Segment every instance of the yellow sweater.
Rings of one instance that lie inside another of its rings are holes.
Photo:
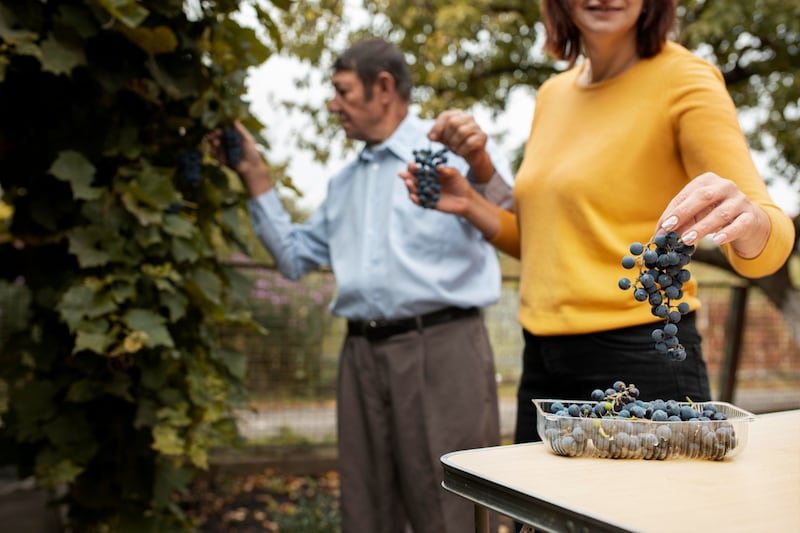
[[[723,247],[733,267],[745,277],[760,277],[772,273],[783,264],[791,251],[794,231],[790,218],[772,201],[750,155],[735,109],[718,69],[675,43],[668,43],[659,55],[641,62],[615,78],[585,88],[577,85],[580,66],[552,78],[541,86],[525,154],[514,185],[514,214],[500,209],[501,228],[493,243],[500,249],[521,259],[521,274],[519,319],[523,327],[537,335],[554,335],[587,333],[656,322],[648,304],[635,301],[630,291],[623,291],[616,286],[620,277],[635,277],[635,271],[624,270],[619,262],[633,241],[645,243],[653,236],[657,220],[671,199],[694,177],[709,171],[736,182],[742,191],[768,213],[772,226],[769,240],[761,256],[748,260],[737,257],[728,246]],[[684,300],[697,310],[696,283],[693,279],[684,289]]]

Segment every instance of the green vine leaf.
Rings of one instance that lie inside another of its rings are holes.
[[[62,295],[56,307],[59,312],[61,318],[66,324],[72,333],[76,332],[85,315],[85,310],[90,307],[94,296],[94,291],[89,287],[83,283],[79,283],[68,288]]]
[[[95,166],[81,153],[73,150],[65,150],[58,153],[57,158],[51,166],[48,172],[52,175],[61,180],[70,183],[75,198],[87,200],[94,200],[100,198],[103,193],[102,189],[91,187],[93,182],[96,170]]]
[[[69,75],[75,68],[86,64],[86,59],[82,48],[76,48],[67,43],[60,41],[51,33],[46,40],[41,43],[41,62],[43,70],[58,75],[64,74]]]
[[[176,193],[168,174],[153,168],[146,168],[140,171],[129,170],[124,173],[126,177],[130,176],[132,180],[119,183],[118,188],[122,193],[124,203],[128,209],[132,209],[141,214],[147,213],[146,218],[155,222],[161,222],[163,212],[175,198]]]
[[[208,469],[209,464],[208,461],[208,447],[209,443],[202,439],[198,442],[190,442],[189,447],[187,451],[187,455],[192,464],[202,469]]]
[[[128,211],[135,216],[139,223],[145,226],[161,222],[163,216],[161,211],[139,203],[136,194],[129,190],[123,190],[120,196],[123,204]]]
[[[172,252],[176,260],[183,263],[194,263],[200,258],[200,252],[196,243],[183,239],[177,238],[172,240],[171,247]]]
[[[69,244],[69,252],[73,254],[78,260],[81,267],[88,268],[106,265],[110,261],[111,255],[108,250],[99,245],[104,239],[105,233],[103,228],[96,226],[81,226],[73,229],[67,232],[67,236]]]
[[[111,342],[106,333],[78,330],[77,333],[72,353],[76,354],[82,351],[87,350],[101,355],[106,353],[107,348],[110,346]]]
[[[169,315],[170,321],[174,323],[183,318],[186,314],[186,310],[188,306],[188,299],[183,294],[175,292],[162,292],[159,296],[159,300],[162,305],[167,308]]]
[[[61,318],[67,325],[71,332],[76,333],[86,318],[90,319],[94,329],[88,330],[86,326],[82,329],[86,332],[95,332],[104,331],[108,328],[104,323],[97,320],[99,317],[110,314],[116,311],[118,306],[114,299],[114,292],[98,291],[89,280],[81,280],[80,282],[70,287],[63,293],[56,306]]]
[[[124,314],[122,318],[123,322],[133,331],[143,332],[147,338],[145,344],[150,347],[163,346],[171,348],[174,347],[174,342],[168,330],[164,325],[165,320],[163,316],[149,309],[131,309]]]
[[[164,53],[172,52],[178,47],[178,41],[173,31],[169,28],[165,26],[159,26],[154,28],[141,27],[129,28],[124,28],[120,31],[132,42],[144,51],[151,56]]]
[[[193,271],[191,275],[191,283],[205,299],[217,305],[221,304],[222,283],[218,276],[213,272],[204,268],[198,268]]]
[[[42,54],[41,50],[37,43],[38,33],[24,29],[17,29],[14,27],[17,23],[17,18],[10,9],[4,6],[0,6],[0,37],[9,47],[13,47],[14,54],[32,56],[41,60]],[[5,59],[6,55],[4,54],[0,58]]]
[[[154,426],[152,432],[154,441],[152,447],[162,453],[168,455],[182,455],[184,450],[185,442],[176,428],[165,424],[159,424]]]
[[[192,478],[192,474],[188,469],[181,467],[181,461],[169,458],[165,458],[157,464],[154,485],[154,495],[157,500],[168,501],[171,495],[177,492],[181,492],[190,482]]]
[[[42,486],[46,487],[56,487],[62,484],[74,481],[84,470],[83,468],[78,466],[72,461],[68,459],[62,459],[55,463],[50,463],[44,462],[37,465],[35,470],[37,479]]]
[[[177,216],[165,216],[164,221],[163,228],[165,232],[171,235],[187,239],[193,238],[196,232],[196,227],[190,220]]]
[[[136,27],[143,23],[149,14],[149,10],[144,7],[136,0],[99,0],[99,4],[113,17],[129,27]]]
[[[229,372],[234,376],[240,379],[244,379],[247,371],[247,356],[243,353],[230,350],[218,350],[214,355],[215,358],[221,360]]]

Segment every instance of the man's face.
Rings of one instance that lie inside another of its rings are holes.
[[[337,116],[341,125],[349,139],[366,141],[368,143],[380,143],[383,139],[379,138],[379,125],[384,115],[377,93],[378,89],[377,84],[373,87],[372,98],[367,101],[365,93],[365,88],[355,71],[337,71],[331,78],[336,93],[328,103],[328,110]]]

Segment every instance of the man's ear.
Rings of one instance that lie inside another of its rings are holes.
[[[388,98],[394,97],[396,94],[396,86],[394,78],[388,72],[382,71],[377,76],[374,86],[378,96],[384,101],[388,101]]]

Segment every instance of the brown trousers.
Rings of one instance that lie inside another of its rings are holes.
[[[474,531],[474,508],[472,502],[443,490],[440,457],[447,452],[499,444],[499,414],[493,355],[482,316],[473,316],[371,343],[362,337],[348,336],[344,342],[340,360],[337,403],[339,463],[341,482],[342,533],[405,533],[407,524],[416,533],[460,533]]]

